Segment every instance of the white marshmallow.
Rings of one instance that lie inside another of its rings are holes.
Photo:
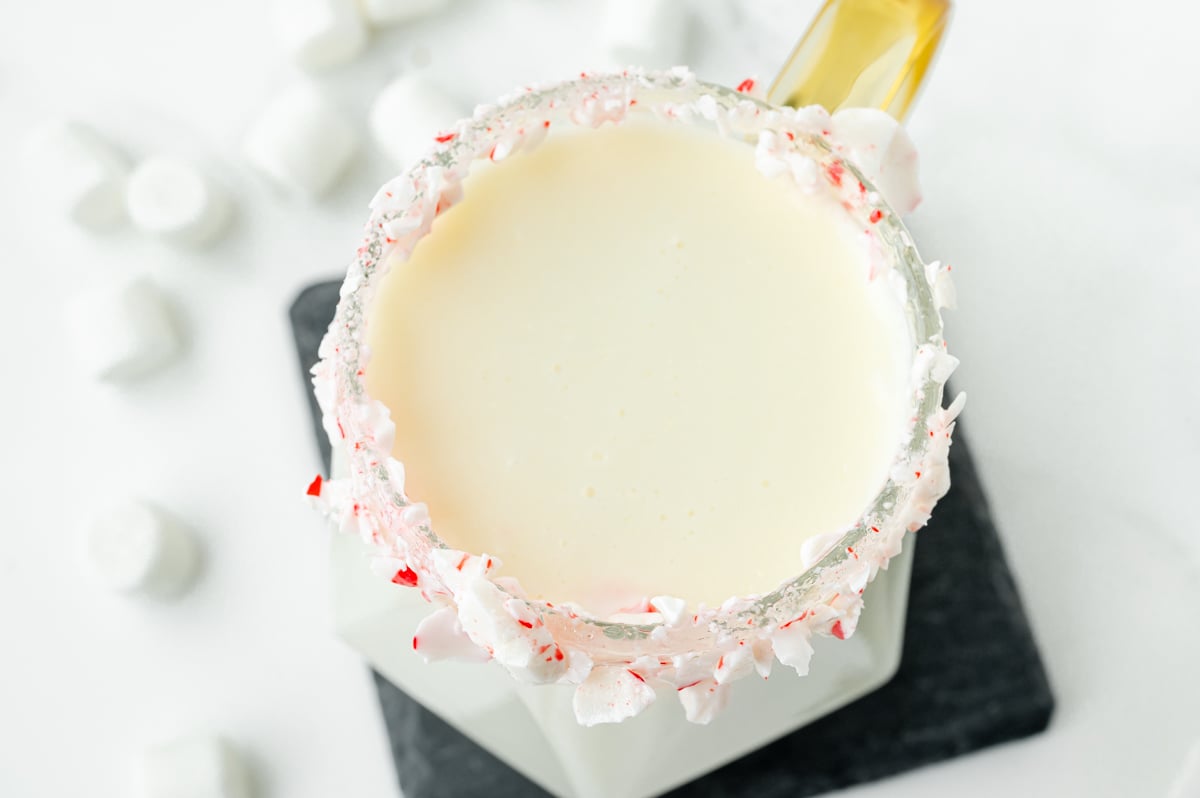
[[[449,0],[359,0],[362,11],[368,21],[374,25],[390,25],[409,21],[429,14],[439,10],[448,4]]]
[[[293,59],[304,68],[317,69],[333,66],[351,60],[362,52],[367,43],[367,30],[355,0],[274,0],[273,11],[280,39]]]
[[[158,598],[168,598],[182,593],[191,583],[196,573],[199,560],[199,549],[191,534],[176,520],[159,509],[141,502],[130,501],[107,511],[93,519],[86,529],[84,544],[85,565],[97,583],[114,592]]]
[[[181,349],[181,339],[168,302],[156,286],[147,278],[141,277],[72,297],[65,306],[65,327],[73,342],[79,364],[89,374],[97,379],[112,382],[129,381],[147,374],[171,361]]]
[[[606,0],[601,39],[606,52],[620,66],[640,66],[663,67],[674,66],[683,60],[686,32],[689,20],[685,4],[679,0]]]
[[[36,183],[43,201],[79,226],[95,231],[110,229],[124,218],[124,189],[128,166],[126,159],[94,131],[80,123],[68,121],[53,121],[38,126],[28,133],[26,163],[31,180]]]
[[[845,153],[876,186],[897,213],[906,214],[915,209],[921,200],[918,172],[918,155],[914,144],[903,126],[883,110],[871,108],[845,108],[832,115],[832,133],[835,140],[846,148]]]
[[[191,736],[146,750],[141,766],[142,790],[143,798],[248,798],[251,794],[248,773],[236,751],[222,738],[215,736]]]
[[[1200,798],[1200,738],[1196,738],[1192,744],[1179,771],[1176,775],[1168,794],[1168,798]]]
[[[128,180],[126,192],[127,211],[133,224],[146,232],[160,236],[173,243],[196,246],[212,240],[224,227],[228,219],[230,206],[227,196],[199,171],[187,163],[169,157],[157,157],[145,160],[135,168]]]
[[[359,147],[358,134],[335,108],[310,84],[300,82],[266,104],[246,136],[243,151],[249,163],[277,185],[290,192],[316,198],[329,190],[346,168]]]
[[[419,75],[402,75],[391,82],[382,90],[373,103],[369,115],[369,128],[378,147],[398,166],[404,166],[431,148],[438,133],[447,129],[463,115],[454,102]]]

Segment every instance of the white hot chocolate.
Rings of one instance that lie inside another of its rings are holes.
[[[729,597],[766,593],[803,571],[801,547],[808,538],[852,526],[884,483],[910,414],[911,343],[892,286],[869,278],[869,250],[863,232],[828,191],[805,192],[785,177],[768,178],[756,167],[754,146],[698,128],[632,119],[621,126],[556,133],[532,151],[471,170],[463,200],[439,216],[406,263],[395,263],[378,290],[368,318],[367,391],[389,408],[396,427],[393,455],[405,465],[407,496],[426,503],[437,535],[455,549],[492,555],[502,562],[497,575],[516,577],[531,598],[576,602],[599,614],[617,611],[649,596],[670,595],[714,607]]]

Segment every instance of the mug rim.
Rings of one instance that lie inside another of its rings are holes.
[[[345,447],[350,473],[338,511],[343,524],[386,551],[413,574],[428,599],[452,601],[452,594],[432,557],[435,552],[455,551],[437,536],[426,514],[402,491],[403,467],[391,455],[386,408],[367,394],[364,375],[369,367],[364,335],[372,296],[398,254],[403,261],[430,228],[433,218],[461,198],[461,181],[475,160],[509,156],[565,120],[583,126],[623,120],[632,107],[689,124],[709,125],[745,137],[775,132],[782,158],[792,151],[814,161],[822,175],[835,166],[846,174],[846,211],[880,242],[880,248],[904,284],[904,304],[913,360],[911,429],[895,453],[888,479],[852,527],[819,535],[824,550],[800,573],[767,594],[731,598],[719,606],[677,620],[650,604],[645,624],[586,616],[576,607],[527,598],[498,585],[525,612],[535,615],[562,648],[587,651],[590,665],[636,662],[651,650],[658,662],[722,651],[800,624],[811,632],[843,637],[853,633],[866,583],[900,551],[903,535],[923,525],[948,483],[946,455],[957,407],[942,410],[944,384],[956,361],[946,353],[932,269],[921,260],[908,229],[867,176],[831,142],[824,109],[785,109],[717,84],[699,81],[687,70],[661,72],[583,73],[573,80],[522,90],[438,135],[433,148],[377,194],[359,253],[349,268],[335,317],[323,343],[314,381],[333,445]]]

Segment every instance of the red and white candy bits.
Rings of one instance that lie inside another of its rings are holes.
[[[871,108],[846,108],[832,115],[832,137],[839,142],[839,151],[851,159],[877,186],[893,209],[903,215],[915,209],[922,199],[917,178],[918,156],[915,146],[904,127],[885,111]]]
[[[834,121],[824,108],[774,108],[755,99],[753,84],[738,93],[700,83],[687,69],[662,72],[630,70],[523,89],[431,138],[427,154],[377,192],[365,236],[348,271],[337,315],[321,345],[313,383],[331,443],[345,454],[345,474],[309,485],[309,496],[344,531],[372,546],[383,576],[401,590],[417,590],[436,610],[419,628],[412,647],[427,659],[464,658],[492,659],[526,684],[575,684],[574,711],[581,725],[618,722],[644,711],[659,690],[675,692],[689,721],[706,724],[724,707],[732,682],[756,673],[765,679],[775,658],[802,675],[808,672],[814,635],[846,639],[855,633],[866,585],[901,549],[904,536],[922,526],[948,486],[947,455],[962,396],[942,409],[943,384],[958,362],[946,352],[936,308],[952,298],[947,274],[939,267],[899,270],[880,238],[905,236],[872,176],[889,172],[901,179],[890,199],[908,206],[917,196],[914,173],[897,130],[866,119],[841,118],[848,133],[844,142],[833,133]],[[679,598],[657,595],[616,616],[594,616],[584,607],[527,598],[517,580],[496,576],[496,558],[454,550],[435,537],[436,519],[406,495],[404,467],[390,454],[396,429],[385,406],[369,397],[365,384],[364,312],[386,271],[405,260],[438,217],[462,198],[462,183],[474,161],[494,161],[538,145],[550,129],[621,124],[632,113],[650,113],[673,125],[708,123],[720,133],[754,142],[754,162],[765,178],[790,180],[802,191],[827,193],[859,225],[869,248],[870,280],[885,277],[902,303],[910,291],[936,294],[924,339],[915,342],[910,380],[914,404],[908,443],[900,447],[885,492],[852,528],[814,537],[801,551],[805,574],[770,596],[734,596],[717,607],[690,608]]]

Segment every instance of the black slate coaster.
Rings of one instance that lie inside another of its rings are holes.
[[[877,779],[1042,731],[1050,721],[1054,700],[960,425],[951,452],[953,484],[921,536],[931,538],[915,552],[902,661],[898,673],[888,684],[842,709],[668,794],[676,798],[799,798]],[[401,785],[406,798],[532,798],[547,794],[464,736],[379,675],[374,674]],[[292,305],[290,314],[320,453],[328,470],[330,447],[321,425],[307,370],[317,361],[317,348],[337,305],[339,281],[306,287]]]

